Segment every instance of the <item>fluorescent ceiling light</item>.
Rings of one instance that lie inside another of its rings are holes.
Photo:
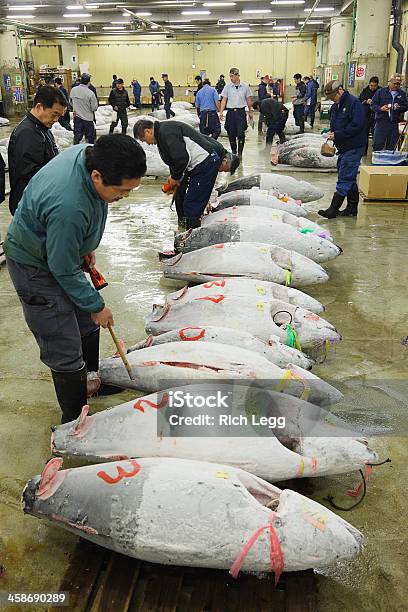
[[[335,7],[316,7],[313,12],[328,12],[336,10],[333,8]],[[304,9],[304,12],[309,12],[312,10],[310,9]]]
[[[35,10],[37,7],[33,5],[19,5],[19,6],[12,7],[14,6],[7,7],[9,11],[20,11]]]
[[[61,31],[78,31],[79,29],[79,27],[77,26],[72,26],[68,27],[57,27],[56,30]]]
[[[239,32],[250,31],[250,28],[248,27],[229,27],[228,30],[230,32]]]
[[[63,17],[66,18],[78,18],[80,19],[84,17],[89,17],[93,16],[89,13],[73,13],[69,14],[63,14]]]
[[[235,6],[236,4],[236,2],[206,2],[202,4],[205,7],[215,7],[213,8],[222,7],[226,7]]]
[[[171,23],[179,24],[184,23],[191,23],[191,20],[187,19],[182,19],[180,20],[169,20],[166,22]]]
[[[249,22],[237,22],[229,21],[227,22],[218,22],[218,24],[216,25],[223,26],[228,26],[239,27],[243,26],[250,25]],[[253,25],[255,24],[250,24]]]
[[[153,14],[150,12],[137,12],[134,14],[138,17],[150,16]]]
[[[34,17],[34,15],[21,15],[21,14],[17,16],[15,15],[7,15],[6,18],[11,19],[19,20],[20,19],[33,19]]]
[[[273,5],[300,5],[305,3],[305,0],[272,0],[271,3]]]
[[[317,25],[324,24],[324,21],[322,20],[309,20],[306,24],[307,25]],[[306,21],[298,21],[298,24],[303,25],[306,23],[304,22]]]
[[[211,11],[205,10],[185,10],[187,11],[182,11],[181,15],[210,15],[211,13]]]
[[[271,9],[250,9],[246,10],[241,10],[242,14],[266,14],[271,13]]]
[[[104,30],[117,30],[117,31],[121,30],[125,30],[126,28],[123,26],[105,26],[101,28]]]
[[[284,25],[281,25],[277,26],[273,26],[273,29],[276,30],[291,30],[295,29],[295,27],[294,25],[282,26]]]
[[[128,25],[131,23],[128,21],[111,21],[111,24],[118,25]]]
[[[157,25],[151,25],[150,28],[153,29],[157,29],[160,27]]]

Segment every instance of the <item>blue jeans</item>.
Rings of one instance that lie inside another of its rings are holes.
[[[350,190],[357,190],[357,186],[356,179],[361,159],[365,152],[365,146],[354,149],[352,149],[338,155],[337,163],[338,177],[336,187],[336,192],[342,196],[346,196]]]
[[[183,203],[183,213],[185,218],[199,218],[203,213],[209,201],[216,179],[220,166],[221,160],[217,153],[212,153],[202,162],[191,171],[187,191]]]

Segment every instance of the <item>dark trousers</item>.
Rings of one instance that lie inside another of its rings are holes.
[[[152,95],[152,112],[157,109],[159,109],[160,103],[160,93],[156,93]]]
[[[295,120],[295,124],[300,128],[300,132],[298,133],[304,133],[304,106],[303,104],[293,105],[293,115]]]
[[[372,138],[374,135],[376,120],[375,122],[375,117],[373,113],[369,113],[371,114],[367,117],[366,132],[367,132],[366,136],[366,140],[365,155],[367,155],[368,149],[369,137],[371,133]]]
[[[285,141],[285,136],[283,132],[286,124],[287,118],[286,114],[285,118],[279,121],[272,121],[267,119],[267,123],[268,127],[266,137],[266,144],[271,144],[273,141],[273,135],[278,134],[281,143]]]
[[[201,133],[212,137],[217,140],[221,132],[221,126],[219,118],[217,111],[209,110],[201,110],[200,115],[200,131]]]
[[[342,196],[346,196],[351,191],[358,191],[356,180],[357,175],[361,159],[364,154],[365,147],[361,147],[338,154],[337,165],[338,177],[336,185],[336,192]]]
[[[89,312],[82,311],[73,303],[49,271],[36,267],[20,264],[11,259],[7,258],[8,271],[20,300],[27,325],[34,336],[40,349],[40,358],[42,362],[54,371],[65,371],[70,372],[80,370],[84,364],[82,353],[81,338],[92,334],[100,328],[93,321]]]
[[[62,126],[69,131],[72,131],[72,128],[70,122],[70,114],[68,110],[67,110],[65,114],[61,117],[58,120],[61,126]]]
[[[134,105],[136,108],[140,108],[141,106],[141,99],[140,94],[138,95],[134,95]]]
[[[183,203],[183,213],[185,218],[194,218],[196,219],[201,217],[209,201],[217,176],[221,161],[217,153],[212,153],[202,162],[191,171],[189,177],[189,181]]]
[[[175,116],[175,114],[171,109],[171,105],[170,101],[165,99],[164,102],[164,109],[166,113],[166,118],[168,119]]]
[[[121,121],[121,128],[122,134],[126,135],[128,124],[128,119],[127,112],[128,111],[124,110],[122,111],[118,111],[117,114],[117,119],[111,123],[109,132],[111,135],[118,124],[119,120]]]
[[[388,119],[381,119],[376,121],[374,132],[373,149],[375,151],[379,151],[385,149],[389,150],[393,150],[398,141],[399,135],[399,128],[397,122],[392,122]]]
[[[74,120],[74,145],[79,144],[84,136],[86,140],[89,144],[94,144],[96,137],[96,133],[95,126],[93,121],[87,121],[75,115]]]
[[[243,141],[245,140],[245,132],[248,127],[246,115],[245,108],[239,108],[235,109],[228,109],[225,124],[225,128],[228,134],[229,139],[235,140],[236,139]]]
[[[263,123],[265,123],[266,119],[265,120],[265,115],[264,115],[260,112],[259,111],[258,128],[258,132],[262,132],[263,127]]]
[[[304,108],[304,119],[306,122],[310,113],[310,123],[311,127],[313,127],[315,119],[316,103],[311,103],[310,105],[306,105]]]

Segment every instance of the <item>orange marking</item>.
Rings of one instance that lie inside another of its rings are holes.
[[[225,245],[223,244],[216,244],[218,245],[213,245],[213,248],[217,248],[220,249],[224,248]]]
[[[124,478],[130,478],[136,475],[141,471],[141,467],[136,460],[128,460],[132,467],[132,471],[127,471],[121,466],[116,466],[117,472],[117,476],[113,477],[108,474],[104,471],[97,472],[97,476],[103,480],[108,484],[116,484]]]
[[[207,296],[196,298],[194,299],[197,300],[206,300],[210,301],[214,303],[219,303],[225,299],[225,296],[221,294],[220,295],[214,296]]]
[[[156,409],[160,409],[167,405],[168,401],[169,398],[168,393],[164,393],[159,403],[155,403],[147,399],[143,398],[138,399],[135,403],[133,407],[135,409],[141,411],[143,414],[145,411],[142,405],[143,403],[146,404],[152,408]]]
[[[204,289],[205,288],[210,288],[215,286],[218,287],[224,287],[226,283],[226,281],[225,280],[222,280],[218,281],[214,281],[203,284]]]
[[[179,336],[182,341],[194,341],[201,340],[205,335],[205,329],[196,327],[186,327],[179,330]],[[194,336],[187,336],[184,332],[188,330],[199,330],[198,334]]]

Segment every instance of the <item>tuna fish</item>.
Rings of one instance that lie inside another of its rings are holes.
[[[288,249],[300,254],[316,262],[323,263],[339,256],[342,250],[332,242],[312,233],[304,233],[292,226],[278,221],[268,221],[255,218],[246,218],[209,224],[195,229],[191,229],[175,236],[174,243],[175,251],[186,253],[212,245],[234,242],[249,243],[262,243]]]
[[[221,292],[217,294],[194,298],[190,301],[177,304],[153,307],[153,312],[145,317],[146,331],[156,335],[187,326],[192,327],[210,325],[248,331],[264,342],[268,342],[271,335],[276,335],[282,343],[290,346],[293,342],[294,331],[303,350],[315,349],[329,342],[334,343],[340,341],[341,337],[333,325],[314,313],[279,300],[269,299],[260,299],[254,296],[243,296],[225,295]]]
[[[225,383],[214,385],[209,383],[174,388],[138,398],[88,417],[88,406],[84,407],[79,419],[53,429],[51,445],[53,453],[59,456],[79,457],[88,461],[102,461],[148,457],[169,457],[217,462],[248,470],[255,475],[272,482],[300,477],[313,477],[344,473],[364,468],[366,464],[379,461],[377,454],[368,447],[365,439],[327,411],[294,397],[241,384],[235,385]],[[199,413],[208,414],[216,425],[196,427],[193,434],[177,420],[172,426],[169,419],[181,416],[194,418]],[[205,411],[194,406],[195,398],[214,398]],[[224,425],[221,421],[225,413],[231,416]]]
[[[39,518],[46,518],[62,528],[114,551],[149,562],[173,565],[206,567],[230,570],[234,577],[241,571],[274,572],[276,582],[282,571],[294,571],[323,566],[351,558],[362,549],[362,535],[343,519],[319,504],[291,490],[282,490],[240,469],[219,464],[168,458],[152,458],[122,461],[61,470],[62,459],[54,458],[46,465],[41,476],[35,476],[26,485],[23,494],[23,511]]]
[[[343,396],[338,390],[310,372],[294,366],[287,369],[280,368],[255,352],[241,348],[214,343],[176,342],[132,351],[126,355],[132,370],[133,380],[131,380],[120,358],[114,357],[101,360],[99,374],[103,382],[125,388],[149,392],[153,392],[165,389],[179,381],[188,384],[201,380],[211,380],[218,383],[233,379],[242,380],[253,380],[272,390],[281,390],[291,395],[304,398],[318,405],[329,405],[340,401]]]
[[[314,201],[323,197],[324,193],[317,187],[306,181],[300,181],[290,176],[274,173],[261,173],[263,174],[254,175],[237,179],[231,182],[224,187],[216,189],[220,195],[232,191],[257,187],[278,193],[286,193],[291,197],[306,202]]]
[[[309,359],[300,351],[294,348],[282,344],[277,336],[271,335],[267,343],[260,340],[247,331],[235,330],[231,328],[218,327],[214,326],[204,327],[186,327],[164,333],[157,336],[150,335],[147,339],[128,348],[128,352],[151,346],[173,342],[188,341],[212,342],[241,347],[255,352],[265,357],[269,361],[282,368],[285,368],[291,364],[295,365],[308,370],[312,368],[313,361]]]
[[[238,296],[245,295],[252,296],[256,298],[275,299],[290,303],[295,306],[300,306],[315,313],[320,313],[324,311],[324,306],[318,301],[306,294],[296,289],[265,281],[261,281],[249,278],[221,278],[216,281],[190,287],[186,286],[180,290],[166,295],[166,302],[170,304],[186,302],[198,297],[202,297],[212,295],[218,295],[221,291],[223,295]]]
[[[219,210],[216,208],[209,214],[205,215],[202,219],[201,226],[227,221],[245,219],[256,219],[263,223],[271,221],[284,223],[292,226],[299,230],[305,230],[331,240],[330,232],[316,223],[306,218],[300,217],[287,212],[275,209],[271,210],[265,207],[257,206],[233,206]]]
[[[261,190],[257,187],[250,189],[240,189],[220,195],[217,201],[212,205],[216,212],[233,206],[252,206],[261,207],[274,210],[279,210],[289,213],[298,217],[306,217],[308,213],[301,205],[300,201],[295,200],[284,196],[279,197],[265,190]]]
[[[317,143],[315,144],[306,144],[294,146],[283,150],[278,149],[278,155],[279,163],[283,164],[287,164],[299,167],[331,169],[336,169],[337,165],[337,159],[335,156],[331,157],[325,157],[320,153],[321,144]]]
[[[330,278],[325,270],[317,263],[295,252],[280,247],[259,243],[245,243],[239,242],[214,245],[184,254],[179,254],[163,262],[163,269],[164,277],[195,283],[200,283],[215,280],[220,277],[247,277],[299,287],[325,282]]]

